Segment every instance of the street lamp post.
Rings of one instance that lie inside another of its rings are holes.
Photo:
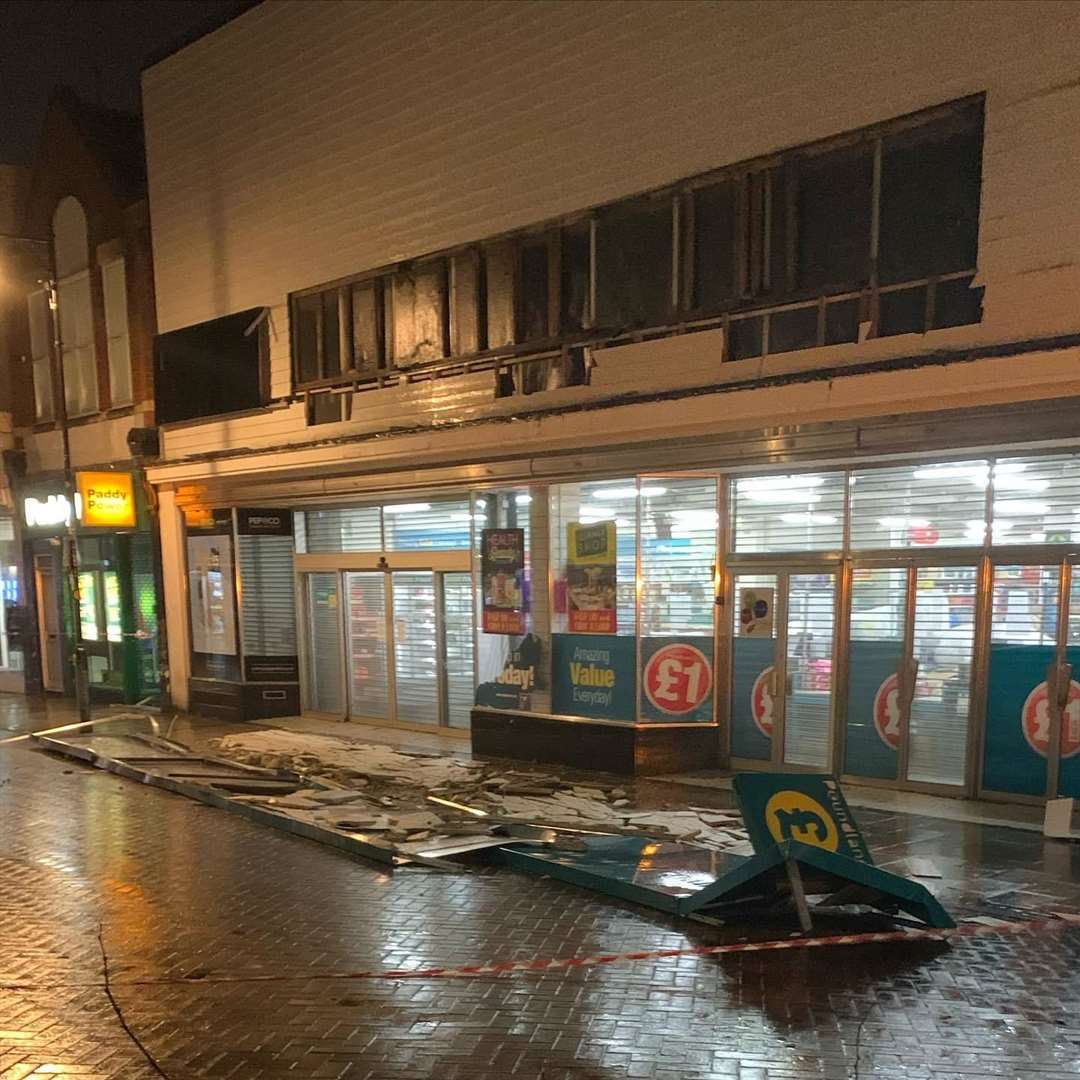
[[[88,661],[82,635],[81,614],[81,598],[76,511],[76,486],[71,454],[61,327],[60,321],[54,238],[50,227],[49,239],[0,233],[0,239],[45,246],[47,250],[48,277],[45,282],[50,322],[50,364],[53,384],[56,389],[54,411],[61,435],[64,487],[68,508],[64,546],[64,567],[73,601],[74,681],[76,701],[80,722],[90,721]]]

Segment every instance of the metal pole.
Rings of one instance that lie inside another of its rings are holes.
[[[90,706],[87,656],[81,632],[81,600],[76,512],[76,486],[71,457],[62,338],[58,306],[58,285],[55,257],[55,238],[50,226],[48,245],[48,302],[52,333],[52,356],[56,402],[55,415],[61,434],[65,494],[68,503],[67,526],[64,548],[65,552],[64,562],[73,604],[74,680],[76,702],[80,721],[87,722],[90,718]]]

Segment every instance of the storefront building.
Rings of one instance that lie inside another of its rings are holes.
[[[544,10],[542,34],[527,4],[457,9],[452,33],[440,34],[441,5],[260,5],[144,75],[159,326],[156,412],[161,454],[147,469],[160,509],[173,697],[181,706],[252,716],[306,710],[326,716],[467,733],[477,752],[645,773],[727,766],[830,770],[870,782],[958,794],[1037,799],[1072,785],[1071,558],[1080,423],[1080,219],[1059,165],[1080,147],[1069,40],[1078,18],[1069,8],[988,6],[975,26],[959,6],[930,8],[916,29],[899,8],[677,5],[563,5]],[[430,106],[424,138],[389,80],[364,83],[372,125],[352,123],[338,106],[360,72],[404,64],[429,45],[440,64],[413,74],[409,100]],[[734,32],[774,42],[769,64],[752,68],[716,62]],[[246,531],[252,518],[289,518],[264,558]],[[497,99],[459,75],[481,56]],[[846,57],[844,86],[819,62],[824,50]],[[573,61],[575,80],[550,78]]]
[[[73,695],[75,643],[85,647],[93,703],[136,702],[157,696],[161,684],[162,640],[158,627],[156,529],[141,463],[141,452],[154,449],[152,378],[154,304],[144,161],[139,119],[85,103],[68,91],[58,90],[50,101],[41,142],[27,181],[14,228],[21,256],[4,327],[10,355],[11,447],[4,452],[5,479],[11,502],[10,539],[4,540],[4,521],[0,519],[0,579],[3,583],[8,664],[21,669],[21,685],[0,681],[0,689]],[[72,522],[77,533],[77,599],[63,550]]]

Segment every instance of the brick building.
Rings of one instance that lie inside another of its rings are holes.
[[[152,350],[156,328],[143,145],[139,118],[91,105],[60,89],[50,101],[38,153],[28,173],[18,214],[21,284],[16,306],[8,306],[8,377],[14,453],[7,457],[9,485],[14,492],[15,527],[21,539],[18,580],[8,601],[25,613],[24,663],[27,688],[70,694],[73,684],[72,654],[77,617],[87,652],[92,696],[101,700],[137,700],[156,689],[158,678],[156,597],[150,517],[128,441],[129,431],[153,427]],[[81,599],[77,608],[64,573],[61,542],[71,510],[65,487],[63,444],[65,412],[72,466],[86,491],[110,489],[123,505],[110,522],[94,515],[85,498],[76,497]],[[55,272],[57,321],[50,313],[47,283]]]
[[[745,767],[824,768],[883,785],[1023,800],[1080,788],[1080,686],[1069,674],[1080,636],[1080,582],[1073,574],[1080,440],[1080,222],[1068,166],[1080,140],[1076,5],[736,3],[372,3],[265,2],[145,72],[144,94],[159,326],[157,401],[162,456],[148,472],[160,499],[174,693],[178,702],[228,714],[294,710],[469,733],[477,749],[628,769],[683,769],[728,762]]]

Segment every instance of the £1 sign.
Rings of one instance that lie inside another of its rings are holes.
[[[875,695],[873,706],[874,725],[878,735],[887,746],[894,750],[898,750],[900,742],[900,720],[899,687],[897,674],[893,673],[882,682]]]
[[[705,703],[712,691],[713,674],[709,659],[698,649],[685,643],[673,643],[661,647],[648,660],[643,675],[644,690],[649,702],[662,713],[675,716],[691,713]]]
[[[1025,739],[1034,751],[1046,758],[1050,743],[1050,726],[1049,691],[1047,682],[1043,681],[1032,690],[1025,701],[1021,715],[1021,725]],[[1061,722],[1060,755],[1062,759],[1073,757],[1080,751],[1080,685],[1075,681],[1070,681],[1067,703],[1062,711]]]

